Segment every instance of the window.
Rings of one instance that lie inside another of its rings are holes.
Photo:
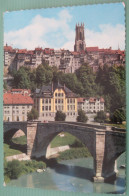
[[[51,106],[49,106],[49,111],[51,111]]]
[[[42,103],[44,103],[44,99],[42,99]]]
[[[48,106],[47,107],[46,105],[45,110],[48,111]]]
[[[60,103],[60,99],[58,99],[58,103]]]
[[[57,103],[57,99],[55,99],[55,103]]]
[[[70,99],[70,103],[72,103],[72,99]]]
[[[57,97],[57,93],[55,93],[56,98]]]
[[[67,103],[69,103],[69,99],[67,99]]]
[[[25,109],[24,105],[23,107],[22,105],[22,109]],[[16,107],[17,109],[19,108],[17,107]]]
[[[46,103],[48,103],[48,99],[46,99]]]
[[[42,111],[44,111],[44,106],[42,106]]]
[[[58,94],[59,98],[61,94],[59,92]]]
[[[29,105],[26,107],[29,108]]]
[[[51,103],[51,99],[49,99],[49,103]]]

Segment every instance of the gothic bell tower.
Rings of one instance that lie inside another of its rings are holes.
[[[77,24],[79,25],[76,24],[75,34],[76,34],[75,36],[75,40],[74,51],[79,52],[87,50],[86,49],[85,37],[84,32],[84,22],[82,25],[82,22],[81,25]]]

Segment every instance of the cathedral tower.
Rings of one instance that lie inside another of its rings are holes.
[[[75,40],[74,51],[79,52],[87,50],[86,49],[85,39],[84,30],[84,22],[82,25],[82,22],[80,26],[79,24],[77,25],[76,23],[76,27],[75,31],[76,35],[75,36]]]

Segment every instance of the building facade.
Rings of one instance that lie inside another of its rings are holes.
[[[16,93],[4,93],[3,100],[3,120],[6,121],[27,121],[27,113],[31,111],[33,105],[33,101],[31,97],[29,96]]]
[[[75,40],[74,51],[72,51],[65,49],[61,49],[57,50],[49,48],[45,48],[45,49],[39,47],[34,50],[20,49],[14,49],[10,46],[6,45],[4,48],[4,73],[8,73],[8,68],[11,72],[13,70],[17,70],[22,66],[33,68],[36,68],[41,64],[45,62],[49,64],[51,67],[55,66],[60,70],[66,73],[73,73],[84,63],[89,65],[93,70],[95,72],[99,69],[100,65],[102,68],[104,65],[111,66],[115,65],[120,66],[120,65],[124,66],[125,64],[125,51],[123,51],[118,48],[118,50],[112,50],[112,48],[111,47],[107,49],[100,49],[97,47],[86,47],[85,39],[84,24],[78,25],[80,24],[76,25],[75,34]]]
[[[37,111],[38,111],[39,115],[39,120],[44,121],[49,121],[49,120],[53,121],[55,120],[55,116],[57,111],[61,111],[66,114],[66,121],[76,121],[77,115],[77,95],[75,94],[64,85],[64,86],[58,83],[59,84],[53,84],[53,83],[50,85],[44,86],[43,85],[41,89],[36,89],[35,93],[34,94],[34,106]]]
[[[104,111],[104,100],[101,96],[100,98],[91,97],[89,98],[79,98],[77,99],[78,103],[78,110],[81,109],[86,113],[96,113],[100,111]]]

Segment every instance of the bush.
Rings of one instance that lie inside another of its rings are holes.
[[[77,158],[90,157],[91,155],[87,148],[85,147],[81,147],[83,148],[74,148],[67,150],[63,152],[60,152],[59,154],[59,158],[58,156],[57,161],[64,160],[76,159]]]
[[[10,161],[6,163],[5,168],[5,176],[8,176],[8,178],[13,179],[17,179],[20,175],[22,171],[22,167],[21,163],[17,160],[12,160],[14,161]]]
[[[66,117],[66,114],[61,111],[58,111],[56,112],[55,121],[65,121]]]
[[[27,113],[27,120],[33,120],[38,118],[38,111],[34,108],[32,108],[30,112]]]
[[[41,169],[46,168],[46,163],[45,163],[42,161],[31,160],[29,161],[21,161],[21,162],[17,160],[15,160],[8,162],[5,159],[4,164],[4,179],[6,183],[9,182],[10,179],[17,179],[20,175],[30,173],[36,171],[37,169]]]
[[[105,122],[106,118],[106,115],[104,111],[101,111],[97,112],[97,114],[94,119],[95,121],[101,123]]]
[[[126,113],[124,109],[116,109],[112,116],[111,117],[111,121],[115,123],[121,123],[126,120]]]
[[[86,113],[82,110],[79,110],[78,112],[77,121],[80,122],[87,122],[88,118],[85,114]]]

